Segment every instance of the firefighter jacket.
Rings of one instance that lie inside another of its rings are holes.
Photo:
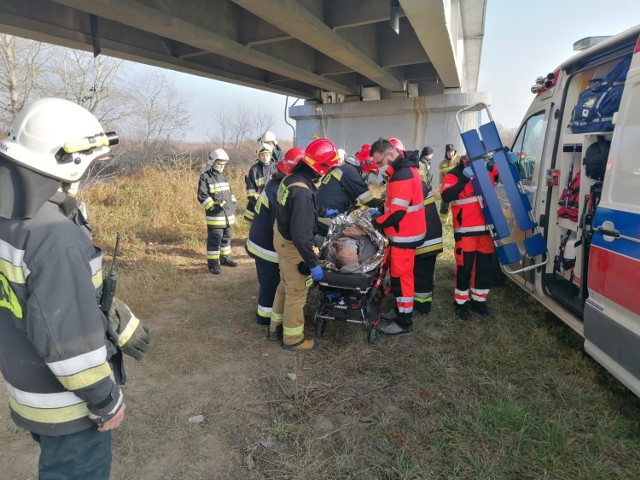
[[[435,202],[435,198],[428,184],[423,181],[422,183],[424,199],[424,207],[426,226],[426,233],[423,243],[416,248],[416,255],[432,256],[441,253],[443,249],[442,225],[438,209]]]
[[[235,224],[236,198],[231,189],[225,174],[210,168],[201,175],[198,188],[198,201],[204,207],[206,214],[206,223],[209,228],[225,228]]]
[[[247,203],[247,207],[244,214],[244,218],[248,221],[252,221],[254,216],[256,203],[259,196],[265,187],[266,184],[277,170],[273,161],[266,165],[258,161],[250,167],[248,174],[245,177]]]
[[[59,208],[67,196],[58,192],[29,219],[0,219],[0,367],[8,392],[11,415],[16,424],[38,434],[57,436],[78,432],[95,426],[99,419],[116,412],[124,400],[116,379],[118,375],[109,363],[118,350],[107,335],[108,322],[98,306],[102,285],[102,252],[93,245],[87,225],[68,219]]]
[[[344,163],[343,165],[332,167],[324,176],[316,194],[316,203],[320,208],[329,209],[334,209],[341,213],[347,212],[358,206],[362,206],[379,207],[380,201],[373,196],[364,180],[363,180],[359,169],[355,166],[349,163]],[[318,220],[324,228],[328,228],[332,220],[324,217],[319,217]]]
[[[316,188],[310,175],[303,169],[291,174],[283,179],[279,186],[277,197],[277,204],[276,227],[285,239],[292,241],[304,261],[310,269],[318,265],[318,259],[313,249],[313,241],[316,229],[315,225],[317,214],[315,199]]]
[[[441,186],[444,181],[444,179],[447,173],[457,166],[461,162],[459,157],[456,153],[451,159],[445,158],[440,162],[439,166],[440,182]]]
[[[441,196],[443,201],[450,202],[454,229],[455,237],[484,235],[489,233],[489,229],[482,211],[482,198],[476,195],[471,181],[462,173],[465,165],[462,162],[446,174],[441,187]]]
[[[278,255],[275,251],[273,240],[273,227],[276,218],[277,202],[277,192],[284,175],[282,172],[277,171],[267,183],[263,191],[261,192],[255,205],[255,214],[252,221],[247,241],[245,246],[248,254],[255,259],[260,259],[278,264]]]
[[[424,198],[422,184],[418,170],[418,151],[412,151],[402,152],[386,169],[389,178],[383,214],[372,222],[376,228],[383,231],[391,246],[403,248],[415,248],[423,243],[426,231],[426,225],[424,209]]]

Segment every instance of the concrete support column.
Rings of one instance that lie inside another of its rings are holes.
[[[459,154],[464,151],[456,122],[456,112],[469,105],[480,102],[489,103],[490,95],[481,91],[474,93],[449,93],[424,97],[400,98],[359,102],[349,102],[334,104],[317,104],[312,101],[289,108],[289,116],[296,121],[296,146],[305,148],[314,138],[323,137],[331,139],[339,148],[343,148],[349,155],[357,152],[362,144],[372,142],[380,137],[398,137],[408,150],[418,149],[430,144],[435,150],[434,159],[438,160],[444,157],[444,146],[450,142],[457,147]],[[479,123],[478,114],[464,114],[461,119],[465,131],[477,127]]]

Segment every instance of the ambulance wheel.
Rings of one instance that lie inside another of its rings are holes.
[[[378,334],[378,327],[376,326],[370,326],[368,330],[368,342],[369,344],[373,344],[376,342]]]
[[[324,334],[326,326],[326,322],[325,319],[319,318],[317,314],[316,317],[315,321],[316,325],[316,333],[317,337],[322,337]]]

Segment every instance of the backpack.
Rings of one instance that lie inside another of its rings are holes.
[[[586,151],[583,159],[583,163],[585,166],[585,173],[589,178],[602,181],[604,178],[609,151],[611,142],[604,139],[604,137],[599,135],[597,138],[597,142],[590,145]]]
[[[560,206],[557,213],[559,218],[566,218],[577,223],[578,217],[580,182],[580,172],[577,172],[570,185],[563,190],[558,203]]]
[[[632,57],[625,57],[613,67],[609,73],[602,79],[592,79],[586,89],[580,93],[577,103],[572,112],[571,119],[568,126],[571,127],[572,133],[607,132],[613,130],[613,114],[618,111],[626,78]]]

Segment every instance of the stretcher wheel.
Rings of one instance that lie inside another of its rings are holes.
[[[378,327],[376,326],[370,326],[368,330],[368,342],[369,344],[373,344],[376,342],[378,334]]]

